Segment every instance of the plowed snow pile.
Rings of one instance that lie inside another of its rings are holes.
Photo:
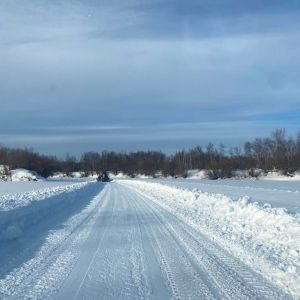
[[[273,208],[269,205],[260,206],[256,203],[252,203],[249,197],[242,197],[236,200],[221,194],[202,192],[196,188],[192,190],[172,187],[163,184],[138,181],[124,180],[123,184],[128,185],[152,200],[171,211],[194,227],[216,241],[254,269],[270,280],[299,297],[300,293],[300,214],[288,214],[284,208]]]
[[[67,205],[72,205],[74,201],[72,197],[68,197],[69,193],[82,188],[88,184],[87,182],[81,182],[79,183],[52,187],[21,193],[4,195],[0,196],[0,241],[11,240],[15,239],[21,236],[26,229],[32,225],[52,214],[56,211],[63,208]],[[64,193],[67,195],[61,198],[60,195]]]
[[[8,194],[0,196],[0,211],[6,211],[18,208],[18,207],[25,206],[29,205],[31,202],[43,200],[50,197],[58,195],[65,192],[81,188],[87,184],[87,182],[81,182],[79,183],[75,183],[67,185],[61,185],[25,192],[22,193]]]

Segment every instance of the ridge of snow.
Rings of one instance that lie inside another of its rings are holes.
[[[17,169],[11,170],[11,180],[14,181],[34,181],[41,180],[44,178],[40,176],[36,173],[36,172],[25,169],[19,168],[21,169]]]
[[[67,185],[62,185],[46,188],[31,191],[22,193],[8,194],[0,196],[0,211],[7,211],[15,209],[21,207],[29,205],[32,201],[40,201],[50,197],[55,196],[68,191],[79,189],[88,184],[88,182],[78,182],[80,183],[75,183]]]
[[[52,213],[54,205],[63,208],[68,202],[70,206],[74,200],[71,193],[84,187],[89,183],[86,182],[79,183],[65,186],[59,186],[12,195],[5,195],[0,198],[0,241],[16,239],[22,235],[24,228],[28,228],[28,224],[34,223],[38,220]],[[60,197],[64,194],[63,198]]]

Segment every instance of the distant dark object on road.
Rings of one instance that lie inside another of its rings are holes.
[[[108,175],[106,171],[105,171],[100,175],[98,176],[97,181],[102,182],[110,182],[111,180]]]

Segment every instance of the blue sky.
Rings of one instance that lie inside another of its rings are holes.
[[[68,152],[77,155],[86,150],[123,150],[160,149],[169,153],[177,149],[206,144],[210,141],[229,145],[242,145],[245,140],[260,136],[267,136],[275,127],[285,127],[292,136],[300,130],[300,1],[254,0],[249,1],[231,0],[118,0],[68,0],[64,1],[28,0],[1,0],[0,5],[0,99],[1,107],[0,130],[0,143],[9,146],[32,147],[36,150],[61,156]]]

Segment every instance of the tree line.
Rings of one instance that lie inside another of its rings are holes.
[[[87,175],[98,174],[106,170],[116,173],[121,171],[129,175],[142,174],[154,176],[159,172],[165,176],[185,176],[186,172],[191,169],[203,169],[210,170],[211,178],[224,178],[231,177],[234,170],[249,170],[250,174],[254,175],[255,169],[261,169],[265,171],[276,170],[281,170],[288,174],[300,169],[300,133],[295,137],[287,137],[285,129],[276,129],[268,138],[257,138],[251,141],[245,143],[243,148],[239,147],[232,147],[228,148],[221,144],[217,146],[210,143],[205,147],[198,146],[192,149],[178,151],[174,154],[168,155],[160,151],[116,152],[86,152],[78,159],[73,156],[67,155],[65,159],[59,159],[54,156],[42,155],[30,149],[13,149],[2,146],[0,149],[0,165],[8,166],[12,169],[19,168],[23,168],[34,171],[45,177],[47,177],[57,172],[62,172],[69,175],[77,171],[82,171]]]

